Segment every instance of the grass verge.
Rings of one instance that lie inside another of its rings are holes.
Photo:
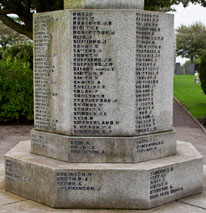
[[[200,84],[195,84],[194,81],[194,76],[192,75],[175,75],[174,80],[174,95],[188,110],[195,118],[201,121],[202,120],[206,117],[206,96],[203,92],[201,88]]]

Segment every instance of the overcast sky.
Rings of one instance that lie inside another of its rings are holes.
[[[206,8],[199,6],[201,5],[195,4],[197,5],[191,4],[185,8],[181,4],[175,7],[176,10],[177,11],[172,13],[175,15],[175,29],[177,29],[181,24],[186,25],[190,25],[198,21],[199,21],[206,25]],[[186,62],[184,61],[186,60],[179,57],[177,57],[176,61],[182,63]]]

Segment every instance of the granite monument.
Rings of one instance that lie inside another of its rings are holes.
[[[21,142],[5,155],[5,187],[8,191],[55,208],[103,208],[126,209],[148,209],[174,200],[201,192],[202,184],[202,157],[190,143],[176,142],[175,131],[172,124],[173,106],[174,44],[174,20],[173,15],[142,10],[144,4],[143,0],[136,1],[132,0],[65,0],[65,10],[43,13],[34,15],[34,128],[31,133],[31,141]]]

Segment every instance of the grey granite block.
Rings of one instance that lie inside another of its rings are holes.
[[[174,129],[173,131],[136,137],[77,137],[67,136],[43,132],[41,131],[31,130],[31,152],[42,156],[49,157],[67,162],[94,162],[98,163],[99,162],[128,163],[139,162],[163,157],[176,154],[176,135]]]
[[[177,142],[177,155],[140,163],[126,164],[100,163],[67,163],[31,154],[30,153],[30,143],[27,141],[19,144],[11,150],[5,156],[5,186],[6,190],[19,195],[56,208],[117,208],[132,209],[147,209],[178,199],[201,192],[202,188],[203,174],[202,157],[194,148],[190,143]]]
[[[74,136],[135,136],[172,130],[173,98],[173,74],[174,44],[173,15],[137,10],[66,10],[34,15],[34,79],[35,109],[35,129],[50,132]]]
[[[144,0],[64,0],[64,8],[67,9],[142,9],[143,11],[144,7]]]

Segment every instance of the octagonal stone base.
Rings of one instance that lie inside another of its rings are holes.
[[[126,164],[102,163],[67,163],[31,154],[30,153],[30,141],[20,142],[20,143],[5,155],[5,186],[7,191],[14,193],[27,198],[55,208],[99,208],[148,209],[177,199],[201,192],[203,172],[202,157],[193,147],[190,143],[177,142],[177,155],[140,163]]]
[[[132,163],[150,160],[176,154],[176,134],[175,130],[153,134],[135,137],[75,137],[49,133],[41,131],[31,130],[31,152],[35,154],[56,159],[57,160],[74,163]]]

